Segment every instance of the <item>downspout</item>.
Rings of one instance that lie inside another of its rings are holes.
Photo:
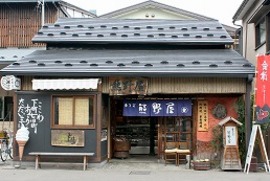
[[[251,131],[252,126],[251,113],[251,95],[252,87],[253,75],[251,74],[249,74],[247,79],[246,81],[246,85],[245,102],[245,134],[246,132],[245,136],[246,150],[248,150],[249,142]]]
[[[233,21],[233,25],[240,27],[239,29],[241,29],[240,32],[241,30],[241,35],[239,37],[239,47],[240,45],[239,50],[242,56],[243,54],[243,29],[242,25],[239,25],[234,22],[236,21]],[[235,33],[236,35],[238,34],[236,33]]]
[[[41,14],[42,20],[42,28],[44,26],[45,22],[45,4],[44,0],[42,2],[42,16]]]
[[[245,59],[247,55],[247,44],[248,40],[247,42],[248,36],[247,34],[248,30],[248,22],[247,20],[245,27],[246,25],[245,30],[246,30],[245,34],[245,47],[244,44],[242,41],[242,52],[241,52]],[[241,27],[242,36],[241,37],[243,38],[243,32],[244,34],[243,30],[243,26],[235,24],[235,20],[234,19],[233,23],[236,27],[237,26]],[[243,49],[244,46],[245,48]],[[243,41],[243,39],[241,40]]]

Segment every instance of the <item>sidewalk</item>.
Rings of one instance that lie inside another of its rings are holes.
[[[141,162],[112,159],[109,163],[95,164],[90,164],[88,171],[82,171],[82,164],[69,164],[51,163],[42,165],[42,169],[34,170],[34,163],[22,163],[22,168],[15,168],[14,166],[16,163],[10,160],[5,163],[0,162],[1,181],[12,181],[16,180],[25,181],[46,181],[50,180],[65,181],[71,180],[88,181],[99,181],[103,180],[112,181],[121,181],[125,180],[130,181],[146,180],[161,181],[171,181],[175,180],[179,181],[232,181],[236,180],[255,181],[269,181],[270,177],[270,173],[262,172],[251,172],[247,174],[240,171],[222,171],[218,169],[213,169],[205,171],[198,171],[191,169],[186,169],[184,165],[178,167],[173,164],[164,165],[163,163],[157,161],[153,162],[149,161]]]

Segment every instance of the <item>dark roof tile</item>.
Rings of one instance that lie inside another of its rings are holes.
[[[87,44],[104,42],[109,43],[124,43],[128,42],[145,43],[175,43],[183,45],[188,44],[221,44],[225,45],[234,43],[230,36],[218,21],[206,21],[184,20],[169,20],[153,19],[149,20],[137,19],[85,19],[76,19],[76,22],[71,18],[67,19],[60,19],[52,25],[45,25],[33,39],[33,43],[59,43],[74,42],[87,43]],[[89,31],[98,36],[87,36]],[[59,36],[62,32],[66,32],[66,34],[71,36]],[[110,36],[117,32],[119,31],[119,36]],[[42,33],[48,35],[55,35],[53,36],[43,36]],[[72,36],[72,34],[76,34],[79,36]],[[138,36],[134,33],[138,33],[141,35]],[[162,36],[164,34],[167,36]],[[101,39],[100,37],[105,37]]]
[[[136,75],[145,76],[182,76],[196,76],[201,77],[205,76],[224,77],[246,77],[251,74],[254,75],[255,71],[255,67],[234,50],[228,49],[200,49],[185,50],[181,49],[171,50],[114,50],[78,49],[71,50],[67,48],[60,48],[53,50],[42,50],[36,51],[15,63],[8,66],[1,70],[2,74],[15,75],[48,76],[92,76],[96,77],[99,76],[103,77],[119,75],[124,76],[132,76]],[[46,66],[39,66],[35,63],[29,63],[33,60]],[[81,63],[87,61],[87,66]],[[66,65],[73,65],[71,66],[64,66]]]

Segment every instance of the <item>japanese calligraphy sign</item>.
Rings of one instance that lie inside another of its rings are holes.
[[[255,110],[256,114],[256,123],[262,123],[269,122],[269,114],[270,108],[269,110],[270,100],[270,56],[261,55],[257,57],[257,68],[256,77],[255,102],[256,106]]]
[[[126,95],[135,94],[146,95],[148,91],[148,79],[142,78],[110,78],[109,82],[110,88],[110,95]]]
[[[177,116],[177,101],[154,101],[150,103],[151,107],[151,116]]]
[[[20,98],[18,101],[18,107],[17,112],[18,118],[18,122],[26,127],[30,127],[30,128],[34,129],[34,133],[37,133],[38,124],[42,122],[43,122],[44,118],[42,111],[42,100],[41,102],[38,98],[34,98],[30,100],[25,100],[24,98]]]
[[[208,131],[208,102],[206,101],[198,101],[198,131]]]
[[[237,135],[236,131],[236,127],[232,126],[226,126],[225,129],[225,134],[226,138],[225,136],[226,140],[226,145],[235,146],[237,145],[237,141],[236,138],[237,140],[236,133]]]
[[[125,100],[124,103],[123,112],[123,116],[154,116],[152,117],[159,116],[191,116],[192,114],[192,105],[191,100],[140,100],[136,100],[132,101],[128,100]]]
[[[143,101],[126,101],[128,102],[124,102],[123,115],[124,116],[149,116],[150,114],[150,106],[149,102]]]

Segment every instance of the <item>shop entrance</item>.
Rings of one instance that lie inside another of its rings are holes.
[[[154,156],[157,160],[158,158],[162,159],[164,156],[164,151],[166,147],[167,142],[179,142],[182,146],[180,147],[187,149],[192,150],[192,116],[186,117],[181,116],[167,117],[136,116],[123,116],[123,100],[113,100],[112,110],[111,114],[112,146],[111,150],[112,158],[138,158],[148,156]]]
[[[114,144],[118,144],[119,145],[114,145],[114,156],[117,157],[122,157],[136,155],[156,155],[157,153],[157,122],[156,118],[144,117],[124,117],[120,120],[122,121],[116,120],[115,125],[115,131]],[[128,150],[121,150],[118,146],[122,144],[124,148],[124,141],[129,147],[128,153],[118,153],[120,152],[124,152]]]

